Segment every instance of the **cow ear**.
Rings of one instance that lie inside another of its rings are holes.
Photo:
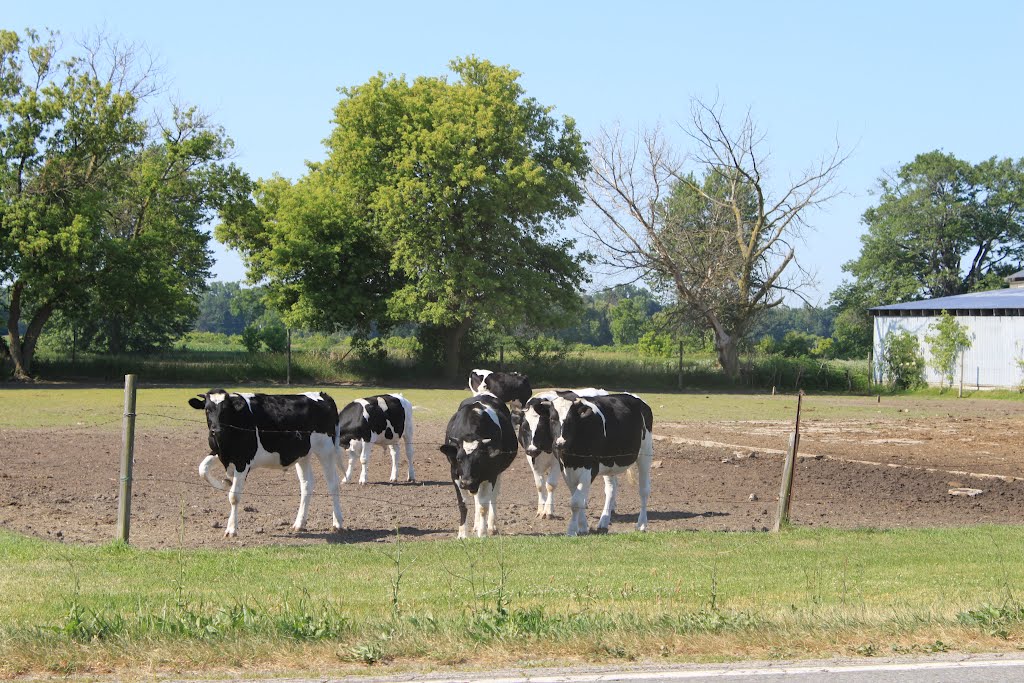
[[[198,395],[200,396],[191,398],[188,402],[190,406],[196,409],[204,409],[205,407],[206,398],[205,395]]]
[[[440,446],[439,450],[447,456],[449,460],[453,459],[457,456],[458,450],[456,446],[452,444],[447,443]]]

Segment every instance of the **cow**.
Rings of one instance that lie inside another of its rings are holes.
[[[199,474],[218,490],[227,490],[231,509],[224,535],[231,538],[237,535],[238,507],[248,474],[255,468],[284,468],[294,464],[300,483],[300,503],[293,527],[296,532],[304,530],[308,513],[309,501],[314,488],[313,468],[309,454],[315,453],[321,464],[333,504],[333,530],[340,530],[342,521],[336,460],[339,454],[337,437],[338,415],[336,404],[330,396],[319,391],[295,395],[229,393],[222,389],[213,389],[188,400],[189,405],[206,413],[210,454],[199,465]],[[217,458],[224,467],[228,478],[219,481],[210,470]]]
[[[640,398],[626,392],[603,396],[567,398],[559,396],[553,399],[549,417],[555,456],[559,461],[567,487],[571,493],[571,512],[567,535],[574,536],[587,533],[586,505],[592,480],[598,475],[619,474],[637,466],[640,510],[636,528],[644,532],[647,526],[647,504],[651,486],[651,466],[653,455],[653,416],[651,408]],[[615,503],[615,485],[606,479],[606,503],[597,527],[600,531],[608,529]]]
[[[548,519],[554,517],[554,502],[553,493],[561,476],[560,468],[553,453],[553,442],[549,419],[552,400],[559,396],[570,399],[608,394],[603,389],[588,388],[562,391],[549,391],[534,395],[527,402],[523,410],[512,410],[513,423],[518,433],[518,439],[527,456],[538,493],[537,518]],[[616,484],[614,475],[606,475],[606,481],[611,476],[613,491]]]
[[[509,409],[502,400],[492,394],[486,393],[465,399],[447,424],[444,444],[439,448],[448,458],[460,516],[459,539],[467,536],[467,508],[462,491],[467,491],[474,496],[475,506],[474,530],[478,536],[496,534],[496,502],[501,483],[501,475],[511,464],[516,455],[518,444]]]
[[[494,372],[484,369],[474,369],[469,376],[469,390],[475,395],[489,393],[495,396],[505,403],[517,408],[522,408],[531,397],[532,392],[528,377],[516,372],[507,373],[503,372]]]
[[[352,467],[358,452],[361,465],[359,484],[367,484],[367,466],[373,444],[378,444],[388,449],[393,460],[389,482],[396,482],[398,477],[399,452],[398,445],[403,440],[408,468],[407,475],[409,482],[415,482],[413,460],[413,411],[411,403],[400,394],[383,394],[354,400],[339,412],[338,429],[339,446],[348,452],[348,461],[342,482],[347,484],[351,479]]]

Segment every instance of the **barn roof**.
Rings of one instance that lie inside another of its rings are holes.
[[[868,310],[875,312],[894,312],[905,311],[909,312],[946,310],[951,311],[966,311],[970,310],[989,311],[996,309],[1024,309],[1024,288],[1004,288],[1000,289],[936,298],[920,301],[874,307]]]

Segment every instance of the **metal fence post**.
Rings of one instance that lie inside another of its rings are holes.
[[[136,375],[130,374],[125,376],[125,392],[123,422],[123,433],[119,489],[119,497],[117,521],[117,539],[128,544],[130,533],[130,517],[135,423],[136,411]]]

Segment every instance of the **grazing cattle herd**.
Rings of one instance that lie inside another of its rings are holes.
[[[560,474],[569,493],[568,536],[588,533],[587,506],[591,484],[599,476],[604,477],[605,503],[596,529],[607,532],[615,507],[619,474],[636,471],[641,506],[636,528],[646,531],[653,451],[653,417],[651,407],[635,395],[592,388],[542,392],[534,396],[527,376],[476,369],[469,376],[469,389],[474,395],[462,401],[448,423],[440,450],[448,458],[459,514],[458,537],[467,537],[467,492],[475,499],[474,533],[479,536],[497,534],[496,506],[503,476],[522,445],[538,492],[537,517],[554,517],[554,492]],[[354,459],[360,458],[359,485],[368,483],[368,459],[374,444],[388,448],[392,461],[390,482],[398,481],[399,445],[404,444],[409,482],[416,481],[413,465],[414,406],[400,394],[385,394],[356,399],[339,411],[333,399],[323,392],[292,395],[232,393],[217,388],[188,400],[193,408],[206,410],[210,454],[202,460],[198,472],[215,488],[228,491],[230,512],[224,536],[237,535],[238,507],[247,476],[255,468],[295,466],[300,484],[300,503],[293,530],[304,529],[314,482],[310,454],[318,456],[333,502],[333,529],[340,530],[342,521],[338,470],[343,451],[349,457],[342,482],[351,482]],[[217,479],[210,469],[216,459],[225,467],[226,478]]]

